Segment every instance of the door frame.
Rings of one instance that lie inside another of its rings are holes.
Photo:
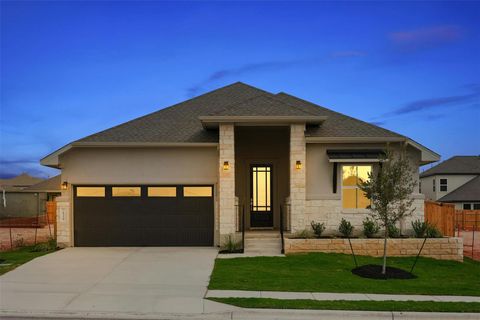
[[[274,186],[275,179],[274,178],[275,173],[274,162],[269,160],[268,162],[251,162],[249,165],[248,175],[249,177],[248,181],[249,195],[249,221],[250,229],[262,229],[260,228],[274,229],[274,225],[275,201],[274,203],[276,189]],[[270,214],[270,225],[266,226],[256,226],[252,224],[254,216],[253,211],[253,182],[252,175],[254,167],[270,167],[270,209],[271,207]]]

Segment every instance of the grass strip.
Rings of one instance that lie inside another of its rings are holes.
[[[300,300],[290,300],[263,298],[207,298],[213,301],[232,305],[244,308],[282,309],[296,309],[319,310],[348,310],[371,311],[424,312],[444,312],[467,313],[480,313],[480,303],[476,302],[443,302],[421,301],[356,301],[334,300],[323,301],[299,299]]]
[[[4,274],[33,259],[55,251],[54,249],[49,249],[45,251],[33,252],[31,251],[36,247],[34,246],[21,247],[21,248],[10,251],[4,252],[0,252],[0,260],[5,260],[0,267],[0,275]]]

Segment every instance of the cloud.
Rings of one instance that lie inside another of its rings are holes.
[[[457,26],[451,25],[446,25],[442,26],[438,26],[415,29],[416,30],[394,32],[389,34],[389,37],[391,41],[395,46],[403,51],[415,51],[438,46],[458,41],[463,37],[464,33],[463,29]]]
[[[228,78],[238,77],[245,74],[257,72],[283,70],[292,67],[303,65],[308,65],[314,63],[319,63],[338,59],[355,57],[366,56],[366,52],[356,51],[335,51],[323,57],[309,58],[285,60],[269,61],[245,64],[235,68],[221,69],[213,72],[203,81],[192,86],[187,89],[187,95],[190,97],[197,95],[203,88],[213,82],[222,80]]]

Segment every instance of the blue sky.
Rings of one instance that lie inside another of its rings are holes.
[[[335,110],[404,134],[438,152],[445,159],[453,155],[480,155],[480,3],[470,2],[141,2],[3,2],[1,6],[0,135],[0,175],[4,177],[24,172],[43,177],[56,174],[56,170],[39,166],[39,159],[71,141],[236,81],[241,81],[272,92],[283,91]]]

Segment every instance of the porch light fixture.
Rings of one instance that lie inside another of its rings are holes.
[[[225,171],[229,170],[230,166],[228,161],[224,161],[223,166],[223,170]]]
[[[68,186],[68,182],[66,181],[64,181],[61,185],[61,189],[63,190],[67,190]]]
[[[302,164],[300,160],[297,160],[296,163],[296,169],[299,170],[302,168]]]

